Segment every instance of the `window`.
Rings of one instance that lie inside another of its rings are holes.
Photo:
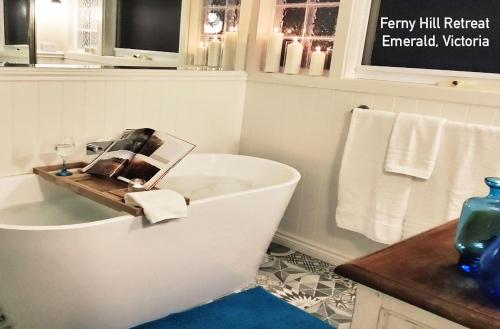
[[[113,65],[176,66],[181,52],[181,21],[183,14],[183,10],[188,10],[189,6],[183,6],[186,0],[81,0],[75,0],[76,22],[75,47],[77,52],[64,55],[69,59],[80,60]],[[86,54],[92,54],[100,56],[100,58],[90,57]]]
[[[221,35],[226,31],[236,30],[239,22],[240,12],[240,0],[204,0],[203,13],[203,19],[204,17],[202,38],[206,40],[211,36],[217,35]]]
[[[347,76],[352,75],[357,78],[414,82],[433,84],[453,80],[457,78],[490,79],[498,79],[500,71],[500,26],[497,13],[500,12],[500,2],[495,0],[481,0],[475,1],[457,0],[424,1],[418,0],[361,0],[350,15],[352,20],[358,20],[356,12],[370,12],[369,17],[363,18],[351,25],[357,32],[351,32],[351,42],[349,49],[353,51],[349,56],[355,58],[355,71],[347,69]]]
[[[285,44],[296,38],[304,44],[304,52],[302,64],[303,67],[307,65],[308,55],[319,46],[323,51],[327,51],[326,68],[329,69],[330,65],[333,46],[336,29],[339,6],[339,1],[333,0],[276,0],[275,27],[279,28],[285,35],[284,44],[282,54],[282,63],[283,65],[285,50]]]
[[[89,52],[93,53],[97,52],[98,45],[100,41],[99,30],[99,19],[100,9],[98,0],[78,0],[77,21],[77,48]]]
[[[180,26],[182,4],[182,0],[119,0],[118,4],[116,29],[116,47],[119,48],[144,50],[175,53],[179,52]]]
[[[27,17],[28,5],[29,5],[28,0],[3,0],[4,24],[4,29],[5,45],[19,45],[28,44],[28,21]]]

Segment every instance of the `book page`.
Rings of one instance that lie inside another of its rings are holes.
[[[127,166],[118,179],[128,182],[135,178],[140,178],[146,180],[145,188],[150,189],[164,177],[168,171],[195,148],[195,145],[171,135],[159,132],[155,132]]]
[[[109,177],[115,177],[121,174],[121,173],[133,158],[136,153],[140,151],[154,133],[154,129],[144,128],[142,129],[130,129],[123,132],[118,139],[113,142],[106,150],[89,164],[89,165],[81,170],[86,173]]]

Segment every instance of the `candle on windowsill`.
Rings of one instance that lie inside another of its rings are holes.
[[[273,32],[270,33],[268,40],[266,52],[266,58],[264,70],[266,72],[278,72],[280,67],[281,54],[284,34],[280,32],[278,28],[275,28]]]
[[[200,42],[200,43],[196,49],[194,59],[194,65],[197,66],[206,66],[207,56],[207,47],[206,43],[202,42]]]
[[[237,47],[238,33],[236,28],[232,27],[229,31],[224,33],[224,41],[222,55],[222,68],[225,70],[234,70],[236,57]]]
[[[298,40],[298,38],[294,38],[293,42],[287,45],[287,50],[285,63],[284,74],[298,74],[300,71],[302,59],[303,50],[303,46]]]
[[[326,53],[322,51],[320,47],[316,47],[315,51],[311,53],[311,58],[310,62],[309,73],[310,76],[322,76],[323,74],[326,56]]]
[[[208,47],[208,67],[214,68],[219,67],[220,63],[221,51],[221,42],[216,35],[209,40]]]

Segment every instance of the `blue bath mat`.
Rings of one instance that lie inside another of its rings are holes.
[[[288,304],[259,287],[235,294],[226,297],[211,303],[180,313],[172,314],[164,318],[135,327],[134,329],[252,329],[332,329],[332,327],[309,314],[293,306]]]

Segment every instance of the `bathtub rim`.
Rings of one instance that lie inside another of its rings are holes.
[[[259,161],[271,163],[288,170],[292,173],[292,177],[285,182],[273,185],[227,194],[191,201],[189,206],[225,199],[261,192],[287,187],[298,183],[301,178],[300,172],[296,169],[286,164],[272,160],[253,156],[222,153],[195,153],[190,156],[226,157],[235,158],[240,158],[255,159]],[[89,222],[75,224],[59,225],[35,226],[24,225],[0,224],[0,230],[25,231],[46,231],[69,230],[80,229],[109,224],[131,219],[138,220],[141,218],[128,214]],[[6,176],[5,178],[30,175],[37,175],[35,174],[21,174],[23,175]]]

